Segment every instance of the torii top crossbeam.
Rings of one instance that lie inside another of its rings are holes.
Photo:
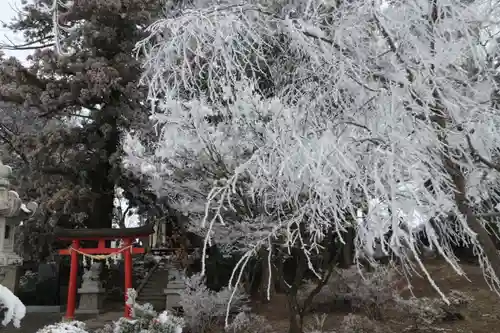
[[[109,240],[131,238],[139,238],[146,237],[153,233],[154,233],[154,226],[150,224],[132,228],[114,228],[92,229],[73,229],[55,228],[54,232],[57,239],[64,240]]]

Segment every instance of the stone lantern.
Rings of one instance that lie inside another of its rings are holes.
[[[15,229],[22,220],[34,214],[37,208],[37,204],[32,202],[27,205],[23,204],[17,192],[9,190],[10,185],[9,178],[12,174],[12,168],[3,164],[0,160],[0,264],[2,279],[1,284],[15,292],[15,288],[18,278],[18,270],[15,265],[22,262],[22,258],[14,252],[14,239]]]

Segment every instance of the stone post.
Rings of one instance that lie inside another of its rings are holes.
[[[17,290],[20,272],[19,264],[22,263],[22,258],[15,253],[14,248],[14,241],[15,229],[23,219],[34,214],[37,208],[37,204],[33,202],[26,205],[23,204],[17,192],[9,190],[10,185],[9,178],[12,174],[12,168],[3,164],[0,160],[0,267],[2,278],[0,283],[15,293]]]
[[[101,263],[97,262],[98,263],[93,263],[89,269],[84,272],[81,288],[78,289],[78,293],[80,294],[80,299],[78,308],[76,311],[77,314],[100,314],[103,310],[104,298],[105,294],[105,290],[102,286],[99,276],[101,271]]]
[[[180,307],[180,294],[185,287],[184,279],[185,275],[178,265],[172,263],[168,263],[166,268],[168,272],[168,280],[166,288],[163,291],[166,298],[166,302],[165,306],[166,310],[170,311],[174,311]]]

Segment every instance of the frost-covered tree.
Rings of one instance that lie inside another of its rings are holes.
[[[26,164],[25,173],[32,181],[19,191],[23,194],[27,193],[43,204],[43,222],[59,223],[63,226],[111,227],[113,217],[115,190],[119,185],[129,193],[134,190],[136,194],[141,191],[133,188],[141,181],[129,178],[129,173],[121,167],[121,141],[123,129],[140,129],[147,121],[144,89],[137,88],[141,72],[141,65],[134,51],[135,43],[145,37],[145,28],[152,22],[161,2],[157,0],[139,0],[119,1],[97,0],[56,1],[50,0],[31,0],[24,2],[18,16],[7,27],[13,31],[23,35],[26,41],[25,45],[13,45],[12,48],[33,49],[33,53],[25,63],[13,58],[2,58],[0,65],[0,100],[19,105],[29,112],[30,119],[40,123],[50,120],[52,128],[45,127],[34,135],[22,128],[17,140],[21,147],[25,138],[31,136],[30,146],[25,145]],[[59,57],[54,45],[65,53]],[[54,17],[57,24],[53,26]]]
[[[199,0],[166,10],[167,16],[150,26],[150,36],[137,45],[145,55],[143,84],[147,84],[159,135],[155,145],[143,146],[132,134],[127,142],[128,166],[151,176],[152,187],[170,200],[207,234],[207,242],[213,239],[227,243],[236,243],[247,251],[235,269],[235,278],[255,250],[275,243],[300,249],[314,272],[312,258],[331,229],[340,235],[350,227],[355,228],[358,258],[381,242],[384,251],[390,251],[400,258],[406,268],[413,268],[412,257],[426,273],[416,245],[416,222],[421,223],[431,243],[459,274],[464,274],[452,250],[452,244],[463,243],[473,247],[487,280],[495,291],[500,291],[500,259],[480,216],[494,212],[477,209],[485,198],[496,199],[499,173],[500,113],[498,108],[496,31],[500,5],[497,1],[418,0],[406,1],[250,0],[242,2],[233,0],[219,1]]]

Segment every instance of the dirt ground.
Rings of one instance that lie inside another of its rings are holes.
[[[426,262],[426,266],[434,280],[444,293],[454,290],[462,291],[473,297],[474,301],[461,311],[464,316],[463,320],[457,320],[439,323],[434,326],[437,330],[420,330],[419,333],[436,332],[465,333],[494,333],[500,331],[500,297],[489,289],[478,266],[470,265],[462,265],[467,277],[459,276],[444,262],[437,260]],[[343,319],[350,311],[346,308],[336,307],[314,312],[307,316],[304,327],[306,333],[311,331],[320,329],[324,332],[337,332]],[[254,312],[267,318],[276,333],[286,333],[288,329],[288,313],[286,296],[277,294],[273,296],[270,303],[263,305],[254,305]],[[382,333],[403,333],[411,324],[406,313],[400,311],[394,307],[384,311],[384,320],[376,322]],[[47,324],[59,321],[63,314],[57,314],[54,318],[46,314],[28,314],[22,324],[21,329],[16,329],[10,326],[0,328],[5,333],[32,333]],[[412,279],[413,293],[418,297],[439,297],[438,293],[431,286],[426,279],[415,276]],[[116,318],[100,317],[88,321],[89,327],[94,328],[100,327],[119,317],[121,311],[115,314]],[[354,333],[377,333],[372,330],[351,332]],[[323,325],[318,325],[318,320],[323,320]],[[407,291],[402,297],[410,296]],[[78,318],[84,320],[89,318]]]
[[[452,290],[462,291],[473,297],[474,301],[459,312],[465,317],[463,319],[438,323],[432,326],[436,329],[429,331],[435,331],[458,333],[490,333],[500,331],[500,296],[491,291],[484,279],[481,270],[478,266],[466,264],[462,265],[467,277],[459,276],[445,263],[439,260],[426,261],[427,268],[436,283],[445,294]],[[269,304],[256,306],[256,312],[266,317],[277,332],[288,332],[288,318],[287,302],[284,295],[275,295]],[[348,313],[338,309],[313,313],[307,316],[305,323],[306,332],[318,327],[318,318],[323,318],[323,332],[330,332],[338,329],[343,318]],[[387,309],[383,320],[376,323],[381,327],[382,332],[402,332],[412,324],[406,314],[393,307],[393,309]],[[440,297],[425,278],[414,276],[411,281],[414,295],[418,297]],[[429,332],[426,329],[418,332]],[[406,291],[403,297],[408,296]]]

